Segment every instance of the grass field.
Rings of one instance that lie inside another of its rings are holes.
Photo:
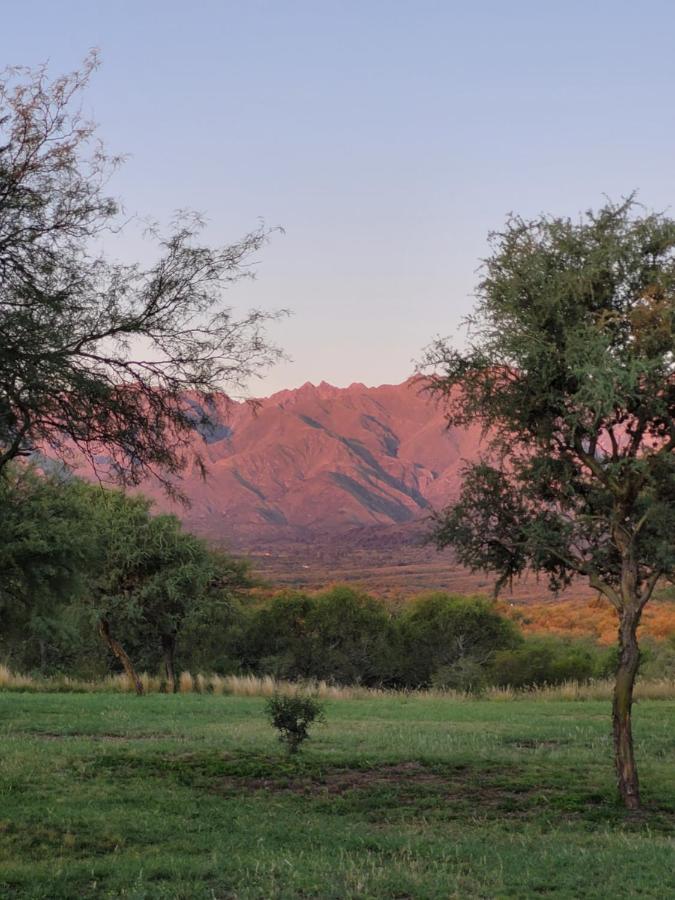
[[[598,701],[451,701],[430,697],[387,697],[327,702],[327,721],[297,760],[287,760],[263,716],[263,699],[205,695],[46,694],[0,693],[0,898],[252,898],[645,897],[675,897],[675,701],[643,701],[636,706],[636,736],[646,810],[640,817],[627,817],[615,802],[607,703]]]

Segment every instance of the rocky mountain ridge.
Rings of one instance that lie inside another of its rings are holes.
[[[315,534],[336,536],[365,526],[400,527],[415,523],[446,504],[457,492],[463,460],[476,457],[481,439],[478,429],[447,429],[442,406],[424,390],[424,383],[412,378],[401,384],[370,387],[357,383],[341,389],[324,382],[281,391],[254,404],[229,402],[225,396],[216,396],[208,412],[213,424],[201,430],[202,451],[209,469],[205,482],[195,467],[185,473],[181,487],[191,502],[186,510],[171,505],[154,484],[143,484],[143,491],[155,497],[158,508],[176,510],[189,527],[218,541],[235,545],[259,539],[308,540]]]

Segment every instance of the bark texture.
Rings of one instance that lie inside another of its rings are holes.
[[[640,796],[638,775],[634,755],[631,717],[634,685],[639,663],[639,649],[636,634],[640,616],[640,609],[623,609],[620,614],[619,639],[619,660],[616,675],[613,703],[613,732],[616,770],[619,794],[627,809],[636,810],[640,808]]]
[[[105,619],[99,620],[99,633],[114,655],[121,663],[128,677],[134,686],[136,694],[140,696],[144,694],[144,690],[143,685],[128,655],[120,643],[115,639],[111,635],[109,622]]]

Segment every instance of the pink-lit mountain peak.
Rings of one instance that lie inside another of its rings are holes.
[[[340,533],[359,526],[411,524],[444,504],[456,493],[463,458],[475,457],[479,438],[478,431],[447,430],[442,408],[425,393],[415,378],[401,384],[370,387],[357,383],[341,389],[323,382],[278,392],[254,406],[243,403],[230,404],[217,397],[212,408],[213,426],[202,433],[209,467],[206,483],[194,472],[187,471],[182,488],[191,500],[190,510],[180,512],[189,526],[216,539],[233,542],[254,537],[307,537],[315,533]],[[168,504],[152,484],[142,488],[156,497],[160,508]]]

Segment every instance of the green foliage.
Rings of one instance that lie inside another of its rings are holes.
[[[88,578],[99,559],[95,535],[88,523],[86,490],[75,481],[64,481],[56,476],[40,476],[31,466],[6,467],[0,482],[0,646],[8,658],[15,657],[27,668],[39,667],[43,670],[68,663],[68,652],[63,656],[63,648],[74,641],[73,625],[63,617],[65,606],[74,598],[86,594]]]
[[[110,622],[114,634],[144,667],[156,668],[160,660],[164,660],[167,677],[174,682],[177,643],[184,630],[189,631],[195,643],[217,623],[225,624],[239,593],[250,584],[246,565],[210,548],[205,541],[185,531],[176,517],[168,515],[151,515],[149,502],[141,497],[130,497],[118,491],[91,493],[93,519],[97,524],[104,556],[98,577],[92,583],[91,608],[94,620],[103,617]]]
[[[616,654],[612,651],[603,650],[589,643],[550,636],[528,637],[519,647],[496,651],[490,665],[490,680],[497,685],[518,688],[545,684],[554,685],[569,681],[585,682],[595,677],[604,677],[615,668]]]
[[[675,634],[671,634],[666,641],[642,640],[642,657],[640,671],[643,677],[651,679],[675,679]]]
[[[286,747],[289,754],[294,754],[298,752],[301,746],[309,737],[309,727],[315,722],[325,721],[324,707],[317,698],[307,695],[294,695],[290,696],[275,694],[266,701],[266,713],[272,724],[279,732],[279,739]]]
[[[675,298],[675,221],[660,215],[636,215],[633,199],[619,205],[610,204],[579,222],[545,217],[529,222],[513,217],[492,240],[493,252],[484,267],[475,316],[471,317],[472,340],[465,352],[438,342],[429,354],[432,388],[447,400],[450,423],[458,426],[478,421],[490,434],[490,449],[483,460],[467,468],[460,498],[437,521],[436,538],[440,546],[453,545],[463,565],[497,572],[500,585],[529,568],[546,573],[554,590],[583,574],[616,605],[639,606],[648,600],[658,577],[675,575]]]
[[[225,289],[246,275],[248,258],[266,242],[269,233],[263,226],[232,245],[212,249],[199,240],[202,224],[197,216],[177,215],[169,235],[154,234],[158,258],[150,266],[122,265],[102,256],[95,240],[104,230],[110,237],[122,229],[118,204],[104,193],[108,178],[121,159],[108,156],[92,125],[81,114],[81,97],[99,60],[92,52],[80,70],[50,81],[44,69],[9,68],[0,73],[0,318],[3,324],[0,351],[0,470],[13,459],[39,449],[64,458],[82,456],[105,477],[132,484],[149,475],[159,478],[169,492],[176,492],[175,476],[195,455],[194,429],[209,427],[212,392],[226,385],[241,386],[250,376],[278,358],[279,352],[263,336],[266,321],[277,316],[254,310],[238,320],[223,302]]]
[[[18,670],[96,678],[119,666],[111,657],[107,662],[95,626],[104,617],[138,669],[157,672],[161,667],[170,683],[178,670],[265,674],[292,680],[324,680],[335,683],[414,688],[431,686],[475,693],[492,684],[519,686],[611,676],[616,667],[617,653],[599,649],[586,642],[547,638],[522,638],[516,626],[484,598],[459,597],[441,593],[425,595],[397,610],[354,588],[342,586],[312,596],[291,591],[255,605],[245,599],[251,582],[246,564],[209,548],[204,541],[184,531],[175,516],[153,516],[147,499],[24,468],[8,468],[0,482],[0,523],[5,538],[0,551],[0,652]],[[642,671],[652,678],[671,677],[674,665],[671,644],[651,642],[643,652]]]
[[[357,590],[347,587],[337,587],[313,597],[296,592],[286,592],[251,613],[248,626],[239,651],[244,665],[259,673],[290,679],[314,678],[343,683],[360,683],[366,685],[389,683],[394,679],[397,665],[395,624],[383,603]]]
[[[241,640],[239,655],[245,668],[249,668],[253,671],[285,678],[310,678],[313,671],[313,648],[309,640],[306,626],[307,618],[313,607],[313,600],[309,596],[294,592],[285,592],[269,602],[250,610],[246,627]]]
[[[284,594],[249,612],[249,621],[238,650],[244,668],[259,674],[268,674],[287,679],[318,679],[345,684],[379,685],[412,688],[434,685],[464,690],[479,690],[486,682],[487,665],[494,650],[516,645],[520,639],[516,626],[501,615],[490,602],[479,598],[466,598],[437,593],[418,598],[396,616],[379,601],[350,587],[337,587],[313,597],[292,591]]]
[[[176,664],[179,669],[227,674],[241,671],[241,663],[236,654],[241,641],[241,635],[246,623],[246,597],[253,580],[247,562],[232,557],[221,551],[210,551],[210,564],[213,568],[214,578],[200,598],[193,601],[182,621],[180,637],[176,650]]]
[[[448,690],[471,694],[480,695],[482,691],[490,682],[488,667],[484,661],[472,656],[460,656],[453,663],[442,665],[433,672],[430,681],[430,686],[436,689],[444,691]]]
[[[30,599],[40,602],[42,598],[75,590],[82,573],[94,554],[94,544],[91,533],[87,534],[84,527],[85,506],[79,485],[62,481],[55,477],[42,477],[30,466],[8,469],[0,481],[0,527],[3,539],[0,545],[0,597],[7,602],[24,602]]]
[[[247,564],[210,549],[204,541],[184,531],[174,516],[153,516],[147,499],[56,476],[46,476],[24,466],[5,469],[0,481],[0,526],[4,538],[0,546],[0,651],[23,670],[66,671],[89,676],[102,675],[100,639],[95,634],[97,623],[105,617],[113,633],[142,668],[156,669],[162,659],[176,660],[179,635],[189,634],[189,646],[202,653],[209,648],[218,653],[230,623],[236,618],[239,598],[250,583]],[[194,659],[187,654],[184,662],[190,666]]]
[[[308,625],[312,631],[315,648],[315,676],[323,680],[369,685],[390,683],[395,675],[396,634],[394,621],[383,603],[364,593],[342,585],[320,594],[314,600],[314,607],[308,619]]]
[[[407,687],[424,687],[432,685],[463,690],[479,690],[485,683],[488,664],[496,651],[517,646],[521,639],[516,626],[500,614],[489,601],[480,598],[462,597],[441,593],[432,593],[419,598],[403,611],[399,623],[402,642],[400,682]]]

